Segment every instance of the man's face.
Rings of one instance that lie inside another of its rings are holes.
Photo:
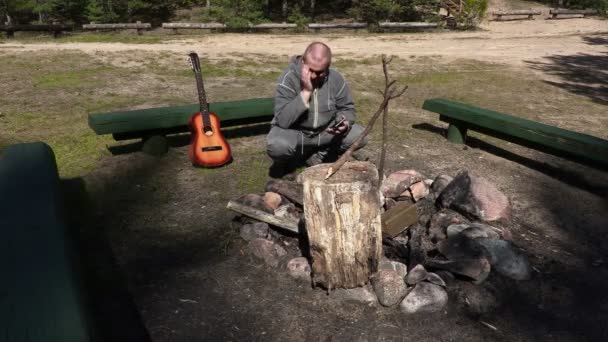
[[[327,75],[328,71],[326,59],[316,58],[313,56],[308,56],[303,60],[304,64],[308,66],[311,74],[311,81],[315,87],[320,86]]]

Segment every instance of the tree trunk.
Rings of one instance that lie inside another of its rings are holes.
[[[206,0],[206,8],[209,9],[210,7],[210,0]]]
[[[377,170],[373,164],[366,162],[348,162],[337,173],[328,180],[324,180],[330,164],[323,164],[306,169],[300,177],[304,190],[304,212],[312,262],[313,283],[329,289],[340,288],[353,288],[366,284],[372,274],[376,272],[378,263],[382,253],[381,218],[381,209]]]
[[[314,17],[315,9],[315,2],[317,1],[313,0],[310,0],[310,11],[311,17]]]
[[[287,0],[283,0],[282,5],[282,15],[285,20],[287,17],[288,4]]]

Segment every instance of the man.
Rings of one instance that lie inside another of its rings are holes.
[[[364,130],[362,126],[355,124],[356,115],[349,87],[340,73],[330,68],[331,60],[331,50],[325,43],[313,42],[306,49],[303,55],[295,57],[279,78],[274,99],[274,117],[271,123],[272,127],[267,137],[267,153],[274,160],[269,172],[269,177],[280,178],[294,171],[298,163],[304,161],[310,166],[335,159],[349,148]],[[365,139],[360,146],[361,148],[367,143]]]

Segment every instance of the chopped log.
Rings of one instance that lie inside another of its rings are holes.
[[[349,28],[354,29],[365,28],[367,27],[367,23],[360,23],[355,22],[351,23],[311,23],[307,25],[311,29],[323,29],[344,28]]]
[[[374,165],[368,162],[348,162],[330,180],[324,180],[330,164],[323,164],[308,168],[300,176],[304,192],[304,213],[312,261],[313,284],[320,285],[330,290],[337,288],[352,288],[364,285],[368,282],[371,275],[377,271],[378,263],[382,255],[381,216],[380,194],[376,185],[378,181],[378,172]]]
[[[271,180],[266,184],[265,191],[270,192],[275,192],[280,194],[284,196],[291,201],[301,206],[303,205],[303,189],[302,185],[295,182],[283,180]]]
[[[222,23],[163,23],[162,26],[163,29],[222,29],[226,28],[226,25]]]
[[[406,202],[401,202],[382,214],[382,232],[391,237],[395,237],[409,227],[418,221],[417,208],[416,206]]]
[[[289,23],[262,23],[264,24],[260,24],[252,26],[252,28],[257,29],[278,29],[297,28],[297,24]]]
[[[151,23],[116,23],[114,24],[85,24],[82,26],[83,30],[107,29],[151,29]]]
[[[383,22],[379,23],[379,28],[437,28],[439,23],[422,22]]]
[[[235,201],[228,201],[227,208],[234,211],[247,216],[258,220],[290,231],[297,234],[299,233],[299,222],[288,218],[289,217],[278,217],[274,215],[252,207],[238,203]]]

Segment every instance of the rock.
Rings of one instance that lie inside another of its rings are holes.
[[[283,205],[274,210],[274,215],[278,217],[287,218],[293,221],[299,221],[301,217],[294,204],[292,203],[288,203],[290,204]]]
[[[462,224],[452,225],[448,226],[447,230],[447,234],[448,238],[452,237],[458,234],[461,234],[471,239],[484,238],[495,239],[499,239],[501,236],[502,229],[498,228],[486,224],[478,223],[471,223],[469,224]]]
[[[290,259],[286,266],[289,275],[295,279],[305,281],[309,283],[311,282],[311,268],[309,263],[307,259],[303,257],[299,257]]]
[[[424,265],[428,268],[443,270],[472,279],[476,283],[481,283],[486,279],[489,274],[491,269],[491,265],[489,261],[486,257],[480,257],[475,259],[463,259],[455,261],[451,260],[428,260]]]
[[[451,284],[455,281],[455,277],[451,272],[443,270],[438,270],[440,271],[433,272],[433,273],[438,275],[444,282],[446,285],[450,285]]]
[[[422,281],[427,278],[428,274],[428,273],[422,264],[418,264],[406,275],[405,280],[408,285],[414,285]]]
[[[448,226],[455,224],[469,223],[469,220],[463,216],[451,210],[447,209],[442,209],[431,217],[428,230],[430,239],[435,242],[443,240],[447,238],[446,231]]]
[[[437,244],[439,252],[450,260],[473,259],[486,256],[486,254],[483,247],[474,240],[467,237],[461,234],[457,234],[446,239]]]
[[[407,291],[403,278],[396,272],[392,270],[379,270],[372,278],[372,286],[381,305],[389,307],[399,303],[405,295]]]
[[[413,290],[409,292],[409,293],[401,303],[400,306],[401,311],[408,314],[423,312],[435,312],[443,310],[446,306],[448,301],[448,297],[447,293],[443,287],[427,282],[422,282],[415,285]]]
[[[453,177],[446,175],[438,175],[434,180],[430,187],[430,191],[438,196],[453,179]]]
[[[376,296],[372,289],[368,286],[367,286],[350,289],[338,289],[333,291],[338,297],[342,298],[345,302],[357,304],[364,304],[370,306],[375,305],[378,301]]]
[[[249,241],[259,238],[264,239],[268,237],[269,231],[269,224],[262,222],[251,223],[242,225],[240,229],[240,235],[244,240]]]
[[[247,194],[237,199],[236,202],[237,202],[244,205],[252,207],[256,209],[264,211],[273,214],[274,210],[266,204],[263,197],[259,195],[255,194]]]
[[[291,201],[301,206],[303,203],[303,185],[292,181],[274,179],[269,181],[268,181],[265,187],[265,191],[278,193],[284,196]]]
[[[397,197],[409,188],[414,183],[423,181],[425,179],[421,174],[414,170],[401,170],[391,174],[382,182],[381,191],[384,196],[393,198]]]
[[[429,189],[428,185],[424,182],[418,182],[413,184],[409,187],[409,191],[411,192],[412,197],[414,201],[418,201],[423,198],[427,196],[429,193]]]
[[[426,179],[425,178],[424,182],[430,189],[431,184],[432,186],[433,180],[431,179]]]
[[[485,221],[494,221],[509,218],[511,209],[508,198],[491,183],[483,177],[477,176],[466,170],[459,173],[454,179],[441,193],[438,199],[438,203],[444,208],[451,208],[465,215]]]
[[[275,210],[280,206],[282,202],[282,198],[280,194],[273,192],[266,192],[263,197],[265,204],[272,209]]]
[[[406,276],[407,272],[407,266],[400,262],[386,259],[380,261],[378,266],[378,270],[392,270],[398,273],[402,278]]]
[[[510,278],[517,280],[528,280],[531,276],[531,267],[528,258],[513,245],[510,241],[486,239],[476,239],[475,242],[480,244],[485,250],[487,252],[488,258],[493,268],[499,273]]]
[[[257,238],[249,242],[248,248],[251,253],[258,258],[263,259],[265,263],[272,267],[277,267],[279,263],[281,257],[287,254],[285,250],[282,247],[271,241],[266,239]]]
[[[442,286],[442,287],[446,288],[447,286],[445,281],[438,275],[436,273],[428,272],[426,277],[425,280],[436,285]]]

